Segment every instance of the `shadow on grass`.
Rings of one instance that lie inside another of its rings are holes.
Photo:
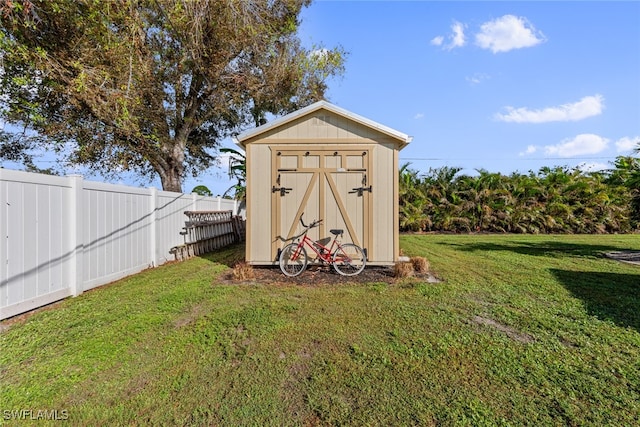
[[[604,253],[619,250],[621,248],[608,245],[598,245],[575,243],[571,243],[552,241],[542,241],[533,243],[527,242],[519,242],[515,240],[508,244],[483,242],[477,243],[464,243],[458,244],[440,243],[449,246],[457,246],[460,251],[509,251],[525,255],[536,256],[553,257],[571,255],[571,256],[594,257],[598,258],[602,257]]]
[[[201,255],[199,257],[215,263],[222,264],[232,268],[238,263],[245,260],[245,242],[241,242],[216,250],[216,251]]]
[[[552,274],[558,279],[560,283],[576,297],[582,300],[588,313],[602,320],[609,320],[622,327],[631,327],[640,333],[640,274],[627,274],[562,270],[558,269],[551,269]]]

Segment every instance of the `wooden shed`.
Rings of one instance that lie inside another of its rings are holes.
[[[399,258],[398,215],[398,152],[412,140],[410,136],[338,107],[325,101],[321,101],[239,135],[234,141],[246,151],[247,179],[247,230],[246,261],[254,265],[277,265],[279,251],[286,243],[282,241],[301,232],[300,219],[303,214],[305,222],[322,219],[322,225],[310,231],[309,236],[315,239],[330,237],[329,229],[344,229],[343,242],[354,242],[366,251],[368,265],[391,265]]]

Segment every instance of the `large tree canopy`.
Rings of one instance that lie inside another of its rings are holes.
[[[214,164],[218,147],[222,139],[249,126],[263,123],[267,114],[284,114],[323,98],[328,78],[343,73],[344,52],[340,49],[302,48],[297,33],[300,11],[310,0],[17,0],[0,0],[0,107],[3,120],[25,131],[0,134],[0,158],[28,161],[27,150],[35,146],[43,146],[56,151],[72,164],[80,164],[107,175],[127,170],[148,177],[159,175],[164,190],[180,191],[186,173],[195,175]]]

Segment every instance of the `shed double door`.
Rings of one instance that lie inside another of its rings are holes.
[[[371,151],[368,147],[364,149],[344,150],[272,150],[273,181],[272,188],[272,205],[276,213],[272,218],[272,259],[277,257],[278,249],[285,245],[281,238],[289,239],[301,232],[300,217],[307,224],[316,219],[323,219],[322,224],[309,232],[309,236],[315,240],[330,237],[329,229],[344,229],[343,242],[352,242],[362,247],[370,258],[371,224],[371,200],[373,189],[371,185]]]

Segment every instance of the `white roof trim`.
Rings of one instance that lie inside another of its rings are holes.
[[[319,101],[315,103],[260,126],[243,132],[237,136],[233,138],[233,141],[244,148],[244,141],[269,130],[287,123],[317,110],[325,109],[379,131],[397,139],[407,144],[412,141],[412,137],[408,135],[361,116],[344,109],[325,101]]]

